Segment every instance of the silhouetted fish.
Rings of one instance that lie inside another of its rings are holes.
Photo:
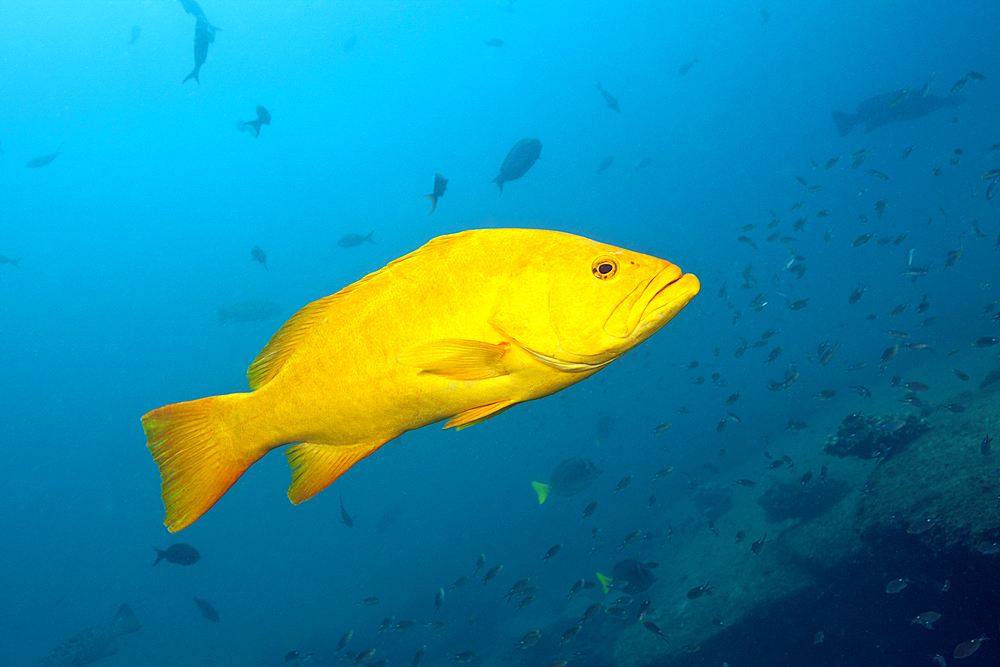
[[[620,112],[619,104],[617,99],[602,87],[600,81],[597,85],[598,89],[604,98],[607,104],[607,106],[617,112]]]
[[[362,236],[359,234],[346,234],[337,241],[337,246],[344,248],[354,247],[362,244],[366,241],[373,244],[375,243],[372,239],[373,231],[366,236]]]
[[[190,14],[196,17],[196,21],[200,21],[204,22],[213,35],[217,31],[222,29],[212,25],[211,25],[203,11],[195,0],[180,0],[185,12]]]
[[[141,630],[141,625],[127,604],[122,604],[110,625],[89,627],[56,647],[42,662],[39,667],[82,667],[103,658],[116,654],[119,650],[113,641],[119,636]]]
[[[63,145],[62,142],[54,153],[37,157],[26,162],[25,166],[28,168],[38,168],[46,166],[50,163],[60,154]]]
[[[283,307],[271,301],[257,299],[236,303],[227,308],[217,308],[216,310],[220,326],[229,320],[243,323],[265,321],[278,316],[283,312]]]
[[[633,595],[643,592],[650,588],[657,579],[645,564],[635,559],[626,559],[616,564],[611,572],[615,581],[623,580],[629,583],[623,590],[626,594]]]
[[[194,595],[193,599],[202,615],[206,619],[213,622],[220,622],[220,617],[217,611],[213,608],[211,604],[204,600],[197,597],[197,595]]]
[[[192,78],[200,84],[199,74],[200,68],[205,62],[207,55],[208,45],[214,41],[214,29],[203,18],[199,18],[196,23],[194,43],[194,49],[195,67],[182,82],[183,83]]]
[[[260,129],[262,125],[269,125],[271,122],[271,115],[269,111],[261,105],[257,104],[256,107],[257,119],[247,122],[241,121],[237,124],[237,128],[243,131],[251,132],[256,139],[259,135]]]
[[[267,271],[268,269],[266,262],[267,260],[266,255],[262,249],[258,246],[254,246],[251,251],[251,255],[252,259],[257,261],[261,263]]]
[[[445,192],[448,180],[439,174],[435,174],[435,178],[433,192],[425,196],[432,200],[432,208],[429,214],[434,212],[438,200]]]
[[[538,496],[539,504],[542,504],[551,492],[564,497],[569,497],[578,493],[591,486],[602,472],[593,462],[582,458],[573,458],[562,461],[553,471],[549,483],[531,482]]]
[[[602,159],[596,172],[597,174],[601,174],[604,171],[611,165],[615,158],[615,155],[606,156],[606,157]]]
[[[190,545],[183,543],[178,543],[171,546],[165,551],[153,547],[157,554],[157,558],[153,565],[154,566],[163,560],[181,565],[190,565],[196,562],[200,559],[200,554]]]
[[[688,61],[681,65],[678,72],[678,77],[683,76],[699,61],[696,55],[692,60]]]
[[[504,44],[503,40],[498,38],[492,38],[484,44],[489,47],[494,47],[498,48],[503,46]]]
[[[900,96],[900,90],[870,98],[858,104],[855,114],[833,112],[832,116],[837,128],[839,136],[843,137],[850,133],[857,124],[864,125],[866,134],[883,125],[891,122],[916,119],[930,114],[944,107],[961,105],[966,100],[961,96],[957,96],[944,98],[930,94],[925,97],[910,95],[892,104]]]
[[[15,259],[9,258],[0,254],[0,265],[7,264],[12,264],[15,268],[19,268],[18,264],[21,258]]]
[[[135,44],[141,35],[141,29],[139,25],[134,25],[131,29],[131,38],[128,44],[131,45]]]
[[[350,516],[344,507],[342,495],[341,493],[340,498],[340,506],[342,517],[341,523],[345,524],[348,528],[352,528],[354,524],[354,520],[356,519],[356,514],[354,517]]]
[[[519,141],[510,149],[500,168],[500,174],[492,181],[498,184],[501,196],[504,182],[520,178],[527,172],[539,157],[542,145],[538,139],[527,138]]]

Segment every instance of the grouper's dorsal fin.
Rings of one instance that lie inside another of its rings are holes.
[[[285,323],[271,338],[248,369],[247,376],[251,390],[259,389],[273,379],[294,351],[299,340],[309,333],[319,319],[324,316],[332,301],[339,295],[334,294],[310,303],[302,308]]]

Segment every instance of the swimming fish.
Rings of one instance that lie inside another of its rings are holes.
[[[490,418],[522,402],[545,397],[586,379],[658,331],[688,304],[701,288],[698,279],[666,261],[561,232],[523,229],[471,230],[439,238],[340,291],[303,307],[276,333],[247,371],[251,392],[210,397],[161,407],[141,417],[149,449],[160,469],[166,526],[172,533],[185,528],[209,510],[252,464],[277,447],[292,445],[286,452],[293,473],[288,498],[296,505],[320,492],[356,463],[405,432],[447,419],[446,427],[466,427]]]
[[[119,650],[114,640],[119,636],[141,630],[141,624],[127,604],[122,604],[110,625],[102,626],[95,626],[86,629],[54,648],[48,656],[41,662],[39,667],[82,667],[103,658],[115,655]]]
[[[62,142],[54,153],[37,157],[27,161],[24,165],[28,168],[38,168],[43,167],[49,164],[60,154],[63,145]]]
[[[607,156],[602,159],[596,172],[598,174],[602,173],[611,165],[615,158],[612,154],[611,156]]]
[[[351,517],[344,507],[342,496],[342,493],[340,496],[340,506],[342,517],[340,522],[349,528],[352,528],[357,515]]]
[[[242,131],[246,131],[252,133],[255,139],[259,136],[260,129],[262,125],[270,125],[272,118],[270,112],[264,107],[258,104],[256,107],[257,118],[252,121],[238,121],[237,128]]]
[[[681,65],[678,72],[678,77],[683,76],[689,72],[693,65],[699,61],[696,55],[692,60],[688,61]]]
[[[620,112],[618,101],[615,97],[602,87],[601,83],[597,83],[597,88],[604,98],[609,108],[617,112]]]
[[[374,230],[365,236],[358,234],[348,234],[341,237],[337,242],[337,246],[344,248],[354,247],[362,244],[366,241],[375,244],[372,238]]]
[[[256,261],[262,264],[266,271],[268,270],[266,262],[267,260],[266,255],[262,249],[258,246],[254,246],[251,250],[251,258]]]
[[[501,196],[504,182],[521,178],[533,165],[539,157],[542,145],[538,139],[527,138],[519,141],[510,149],[500,168],[500,174],[493,181],[498,185]]]
[[[131,38],[127,45],[134,45],[141,36],[141,28],[138,24],[131,27]]]
[[[157,558],[153,565],[157,565],[161,560],[182,565],[190,565],[196,562],[200,559],[200,555],[196,549],[188,544],[179,543],[171,546],[165,551],[153,547],[157,554]]]
[[[195,65],[193,69],[182,82],[183,83],[192,78],[200,84],[200,80],[199,76],[201,67],[205,62],[207,57],[208,45],[215,41],[215,29],[204,18],[203,14],[197,18],[196,24],[194,42],[194,53]]]
[[[434,186],[432,194],[424,195],[432,200],[432,210],[428,213],[433,213],[436,207],[437,202],[440,197],[442,197],[445,192],[448,180],[439,174],[435,174]]]
[[[537,482],[532,482],[532,486],[537,493],[539,504],[543,504],[550,493],[565,497],[570,497],[590,487],[602,472],[593,462],[582,458],[573,458],[562,461],[553,471],[548,484]]]
[[[226,308],[215,308],[220,326],[228,321],[243,323],[265,321],[278,316],[283,312],[283,307],[273,302],[265,300],[249,300],[234,304]]]
[[[944,107],[961,105],[964,101],[964,97],[941,97],[931,94],[923,97],[912,95],[899,99],[900,91],[876,96],[863,101],[858,104],[854,113],[833,112],[833,117],[839,136],[843,137],[850,133],[856,125],[864,125],[866,134],[885,124],[898,121],[913,120],[930,114]]]
[[[0,255],[0,265],[7,264],[12,264],[15,268],[19,268],[19,263],[22,258],[14,259],[10,258]]]
[[[217,611],[213,608],[211,604],[204,600],[199,598],[195,594],[193,599],[203,617],[212,622],[220,622],[220,617]]]
[[[497,38],[492,38],[486,42],[485,41],[486,46],[490,47],[494,47],[498,48],[504,46],[504,40]]]

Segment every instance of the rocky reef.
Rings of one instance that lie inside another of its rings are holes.
[[[851,456],[863,459],[881,458],[886,459],[901,452],[914,440],[931,428],[925,418],[912,414],[902,415],[892,414],[865,416],[857,412],[845,418],[838,427],[837,432],[827,438],[824,451],[828,454],[842,458]]]
[[[809,484],[776,482],[768,488],[758,500],[758,504],[765,510],[766,520],[771,523],[779,523],[788,519],[807,520],[821,516],[831,509],[847,495],[850,489],[850,484],[842,480],[829,479],[825,481],[815,481]]]

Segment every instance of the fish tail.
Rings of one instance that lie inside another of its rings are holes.
[[[141,626],[137,618],[128,605],[129,604],[122,604],[112,622],[115,634],[119,636],[141,630]]]
[[[543,504],[547,498],[549,494],[551,489],[550,485],[539,482],[531,482],[532,486],[537,494],[539,504]]]
[[[157,553],[157,557],[156,561],[151,565],[155,566],[156,565],[165,557],[166,553],[163,551],[155,547],[153,547],[154,549]]]
[[[250,394],[229,394],[169,405],[153,410],[141,418],[150,451],[161,473],[161,493],[166,513],[165,524],[170,532],[176,532],[190,525],[211,508],[253,463],[267,453],[265,448],[256,449],[242,442],[238,445],[236,436],[228,426],[237,407]]]
[[[375,243],[372,238],[374,233],[374,229],[373,231],[369,233],[365,238],[364,236],[364,240],[369,242],[373,244],[375,244]]]
[[[186,78],[182,81],[182,84],[189,80],[193,78],[200,86],[199,71],[200,67],[196,67]]]
[[[493,178],[493,182],[497,184],[499,188],[499,195],[502,195],[504,179],[503,179],[502,175],[498,175],[494,180]]]
[[[424,196],[432,200],[432,208],[429,214],[433,213],[436,207],[437,200],[438,198],[433,194],[429,194]]]
[[[12,264],[16,267],[14,268],[19,268],[19,262],[20,262],[22,258],[18,258],[20,259],[13,260],[13,259],[8,262]]]

